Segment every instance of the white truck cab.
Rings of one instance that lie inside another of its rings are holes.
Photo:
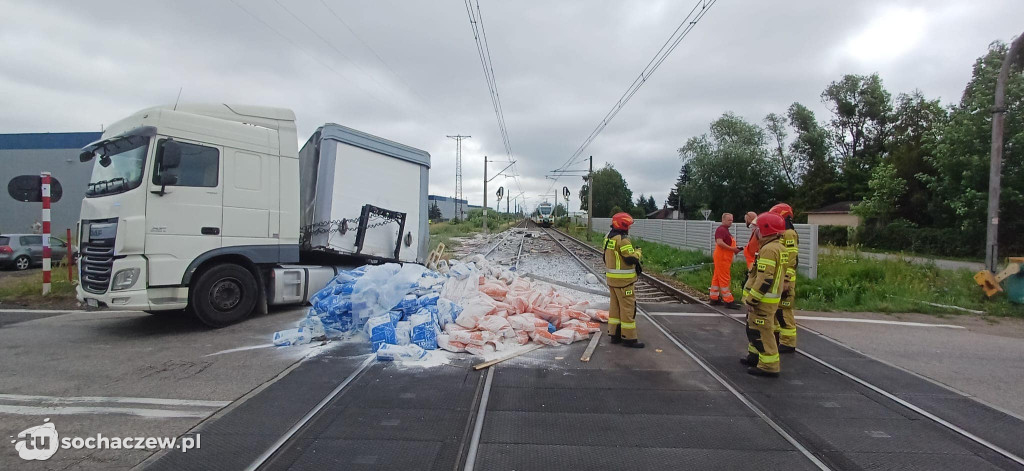
[[[78,299],[92,307],[153,312],[188,309],[205,323],[217,327],[234,323],[275,304],[305,303],[345,265],[387,261],[422,262],[426,256],[428,234],[426,204],[430,156],[427,152],[335,124],[323,125],[298,152],[294,112],[287,109],[229,104],[186,104],[145,109],[111,125],[98,140],[82,149],[81,162],[93,161],[93,170],[82,206],[79,227],[80,253]]]

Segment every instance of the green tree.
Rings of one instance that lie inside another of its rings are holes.
[[[609,217],[617,211],[613,211],[614,207],[623,208],[627,211],[633,208],[632,193],[622,175],[610,164],[606,163],[604,167],[593,173],[594,194],[593,217]],[[585,185],[580,192],[581,210],[587,210],[589,188]]]
[[[791,188],[796,188],[799,179],[800,169],[799,165],[800,161],[786,148],[786,139],[788,135],[786,118],[776,113],[770,113],[764,118],[765,129],[769,139],[769,144],[771,148],[771,155],[777,164],[786,184]]]
[[[678,151],[684,163],[690,166],[691,171],[690,180],[683,189],[683,199],[696,206],[705,205],[716,214],[723,212],[742,214],[750,210],[764,210],[767,202],[776,200],[775,193],[781,182],[777,167],[771,161],[768,153],[764,131],[757,125],[748,122],[732,113],[727,113],[710,124],[710,134],[690,138]]]
[[[892,112],[892,104],[891,95],[885,89],[879,76],[876,72],[870,76],[847,74],[840,81],[831,83],[821,95],[822,102],[832,111],[832,118],[829,123],[830,135],[841,164],[843,179],[846,183],[846,192],[841,196],[845,199],[857,199],[867,192],[867,184],[872,170],[880,161],[885,151],[885,144],[891,128]]]
[[[979,248],[983,247],[986,227],[991,135],[991,114],[994,97],[995,82],[1008,48],[1004,42],[993,42],[986,54],[975,61],[971,80],[967,85],[960,101],[950,109],[949,118],[941,128],[934,154],[925,159],[935,167],[935,176],[924,176],[925,181],[941,204],[937,225],[960,228],[971,240],[976,240]],[[1019,217],[1024,211],[1024,100],[1024,76],[1018,68],[1012,71],[1006,89],[1007,110],[1005,118],[1000,207],[999,239],[1002,253],[1024,252],[1024,218]]]
[[[437,201],[433,201],[428,211],[428,219],[434,220],[442,218],[442,213],[436,202]]]
[[[938,100],[927,100],[919,89],[909,94],[901,94],[897,97],[894,115],[892,137],[888,145],[889,153],[887,160],[895,167],[897,176],[906,182],[906,193],[900,196],[900,203],[896,216],[918,224],[929,225],[933,223],[938,211],[935,206],[940,205],[927,185],[926,178],[935,175],[935,170],[927,158],[934,150],[938,137],[938,131],[945,123],[948,118],[947,112],[940,104]]]
[[[650,213],[658,210],[657,204],[653,199],[653,197],[646,197],[641,193],[636,202],[635,207],[639,209],[645,216]]]
[[[828,204],[840,201],[844,185],[839,181],[833,160],[830,154],[828,132],[817,121],[812,110],[799,103],[794,103],[788,108],[787,117],[795,135],[789,147],[790,152],[798,163],[796,165],[803,170],[797,192],[797,196],[793,202],[798,213],[819,208]]]
[[[693,209],[688,206],[688,201],[681,201],[680,194],[682,190],[690,181],[690,170],[689,165],[684,163],[681,167],[679,175],[675,184],[671,189],[665,203],[668,207],[681,210],[685,214],[688,209]],[[679,208],[681,204],[683,208]]]
[[[899,177],[896,167],[891,164],[882,164],[875,167],[868,185],[870,193],[861,203],[853,207],[853,212],[867,219],[876,219],[883,223],[888,222],[897,209],[900,199],[906,191],[907,185],[905,180]]]

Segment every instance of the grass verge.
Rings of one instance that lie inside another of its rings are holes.
[[[24,272],[16,272],[12,271],[0,272],[0,306],[4,307],[21,306],[29,306],[34,308],[55,307],[72,307],[77,305],[75,290],[77,283],[69,281],[66,266],[55,266],[51,272],[51,293],[47,296],[41,295],[42,285],[42,271],[34,269]]]
[[[472,211],[465,221],[455,222],[450,221],[431,223],[429,227],[430,238],[429,243],[429,250],[433,251],[442,242],[449,250],[459,245],[457,238],[466,237],[483,231],[482,213],[478,211]],[[507,217],[503,215],[496,217],[490,212],[488,218],[488,228],[492,233],[504,231],[521,220],[515,217]]]
[[[934,306],[925,303],[942,304],[983,311],[992,316],[1024,317],[1024,305],[1010,304],[1004,294],[988,299],[973,280],[972,271],[940,269],[933,264],[920,265],[899,261],[877,260],[854,254],[819,255],[818,278],[799,277],[797,284],[797,308],[802,310],[901,313],[961,314],[965,312],[944,307]],[[706,292],[713,272],[712,258],[697,251],[685,250],[658,243],[634,239],[634,245],[643,249],[645,271],[665,279],[675,279],[698,291]],[[739,294],[746,276],[744,263],[735,263],[732,268],[732,291]],[[604,234],[594,233],[591,242],[595,247],[599,247]],[[677,270],[681,267],[691,267],[701,265],[691,270]]]

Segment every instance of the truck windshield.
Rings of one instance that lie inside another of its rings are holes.
[[[95,160],[92,175],[86,191],[86,197],[96,197],[120,193],[136,188],[141,184],[150,137],[141,136],[127,136],[104,144],[98,151]]]

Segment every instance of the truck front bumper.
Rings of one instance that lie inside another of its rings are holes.
[[[79,284],[76,288],[76,298],[90,308],[105,308],[117,310],[148,311],[155,311],[183,309],[187,306],[188,298],[188,288],[184,286],[154,287],[147,287],[147,262],[145,258],[140,256],[130,256],[115,260],[112,269],[113,274],[125,269],[139,268],[140,274],[134,285],[130,289],[114,291],[108,288],[105,292],[100,294],[87,291]]]

